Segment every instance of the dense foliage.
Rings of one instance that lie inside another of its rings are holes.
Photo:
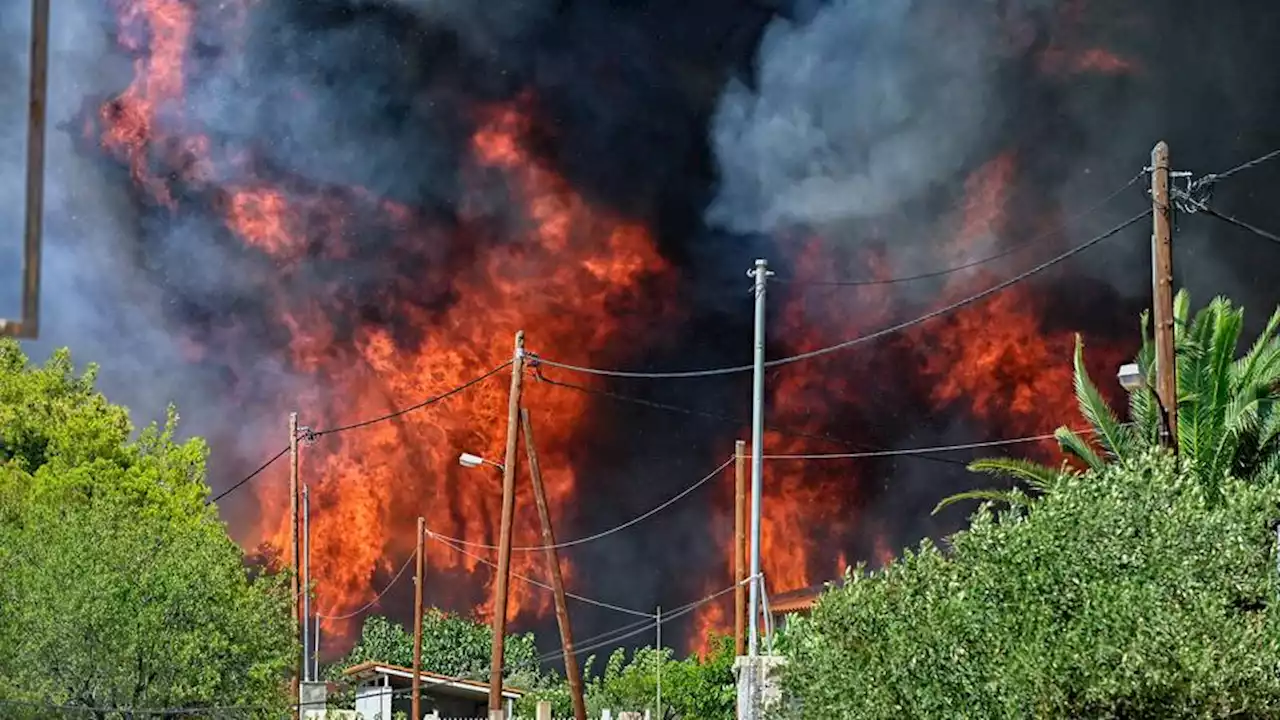
[[[1211,494],[1228,474],[1245,480],[1274,477],[1280,469],[1280,311],[1274,312],[1261,333],[1240,357],[1236,357],[1243,329],[1244,311],[1220,296],[1189,319],[1189,297],[1184,290],[1175,297],[1174,319],[1177,378],[1177,443],[1180,454],[1189,461],[1187,468]],[[1064,426],[1055,432],[1061,448],[1083,466],[1097,469],[1109,462],[1137,456],[1159,445],[1163,423],[1155,388],[1155,351],[1146,314],[1140,322],[1143,342],[1137,361],[1144,385],[1129,392],[1129,419],[1122,422],[1113,412],[1084,368],[1083,346],[1078,340],[1074,361],[1076,395],[1081,415],[1089,422],[1091,432],[1086,436]],[[1061,468],[1002,458],[975,462],[971,469],[1011,476],[1039,492]],[[998,491],[977,491],[949,497],[942,505],[963,499],[1020,501],[1019,497]]]
[[[824,720],[839,718],[1187,718],[1280,716],[1280,632],[1274,523],[1280,516],[1280,484],[1275,477],[1255,477],[1250,483],[1227,476],[1207,487],[1194,466],[1157,451],[1147,451],[1095,469],[1045,477],[1046,493],[998,513],[988,504],[974,516],[971,528],[955,535],[946,551],[927,543],[875,575],[853,571],[845,584],[824,594],[810,622],[794,625],[788,638],[787,715]]]
[[[207,499],[204,471],[207,450],[201,440],[176,441],[177,415],[171,411],[164,427],[150,426],[135,437],[126,410],[112,405],[94,389],[94,368],[77,377],[68,353],[59,351],[42,368],[31,365],[15,342],[0,339],[0,704],[4,717],[49,717],[54,705],[95,708],[87,717],[122,717],[126,708],[229,706],[258,709],[249,715],[277,716],[288,700],[286,680],[296,646],[291,632],[288,585],[274,575],[251,576]]]
[[[583,669],[586,701],[589,717],[598,717],[603,709],[611,709],[615,716],[622,711],[649,711],[655,719],[659,672],[661,666],[662,716],[663,720],[730,720],[735,716],[734,663],[733,641],[731,637],[711,637],[711,648],[705,657],[693,656],[679,660],[674,657],[671,649],[640,648],[629,654],[621,648],[611,655],[602,673],[593,676],[594,658],[588,658]],[[531,717],[537,700],[551,700],[555,717],[571,717],[572,711],[568,689],[563,681],[559,681],[532,695],[520,706],[525,716]]]
[[[428,607],[423,613],[422,670],[452,677],[470,677],[488,679],[493,634],[491,626],[473,619]],[[413,633],[403,626],[382,616],[372,615],[364,620],[360,638],[350,652],[330,669],[330,675],[336,679],[343,669],[368,661],[376,661],[404,667],[413,667]],[[533,633],[506,636],[504,647],[504,670],[508,683],[537,670],[538,654]]]

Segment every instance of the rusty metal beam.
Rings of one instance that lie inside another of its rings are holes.
[[[22,294],[22,317],[17,321],[0,318],[0,335],[32,339],[38,337],[42,249],[47,102],[50,0],[32,0],[32,33],[30,49],[30,74],[28,118]]]

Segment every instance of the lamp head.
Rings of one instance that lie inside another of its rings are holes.
[[[1126,391],[1132,392],[1143,387],[1146,383],[1146,379],[1141,372],[1139,366],[1135,363],[1130,363],[1121,366],[1117,374],[1118,381]]]
[[[464,467],[469,468],[475,468],[484,464],[484,459],[479,456],[465,452],[459,455],[459,464]]]

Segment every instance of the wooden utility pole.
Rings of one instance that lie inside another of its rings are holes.
[[[512,364],[512,377],[509,398],[506,449],[503,470],[503,494],[500,524],[499,552],[492,622],[492,646],[490,676],[489,709],[490,720],[505,720],[502,687],[508,584],[509,584],[512,525],[514,510],[514,484],[518,458],[519,413],[522,389],[524,358],[524,332],[520,331],[515,334],[515,346]]]
[[[528,409],[521,409],[522,428],[535,497],[541,524],[543,544],[553,588],[555,610],[561,638],[565,664],[566,677],[570,688],[575,720],[588,720],[580,673],[575,654],[562,576],[548,504],[535,445]]]
[[[1160,402],[1162,419],[1162,440],[1176,453],[1178,449],[1177,430],[1177,400],[1175,338],[1173,300],[1173,273],[1171,239],[1170,160],[1169,146],[1163,140],[1152,149],[1151,194],[1153,209],[1152,261],[1153,275],[1153,310],[1155,329],[1157,388],[1156,393]]]
[[[292,610],[295,623],[294,628],[295,635],[301,632],[301,620],[299,603],[300,591],[300,553],[299,530],[299,464],[298,441],[298,416],[295,411],[289,414],[289,454],[290,536]],[[295,664],[295,671],[292,683],[294,699],[301,700],[298,692],[301,663]],[[299,716],[295,707],[294,716]]]
[[[416,560],[414,614],[414,641],[412,703],[412,718],[422,718],[421,707],[421,659],[422,647],[423,603],[425,524],[425,519],[419,516],[417,526],[416,549]]]
[[[744,581],[746,576],[746,528],[747,524],[745,442],[740,440],[735,443],[735,515],[734,538],[734,579],[735,583],[734,596],[735,617],[734,624],[735,652],[736,656],[742,656],[745,652],[746,592]]]

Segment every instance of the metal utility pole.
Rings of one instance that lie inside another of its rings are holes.
[[[747,519],[746,496],[746,463],[745,443],[740,440],[735,442],[735,508],[734,553],[734,579],[735,583],[734,596],[734,623],[735,655],[740,656],[744,654],[745,644],[746,598],[747,589],[744,585],[746,574],[746,529]]]
[[[656,716],[655,720],[662,720],[662,667],[664,663],[664,656],[662,642],[662,610],[660,605],[656,607],[656,644],[657,654],[656,677]]]
[[[425,521],[423,517],[419,517],[417,523],[414,613],[413,685],[412,689],[411,718],[422,718],[421,707],[421,664],[423,613],[423,602],[425,526]]]
[[[44,200],[49,30],[50,22],[50,0],[32,0],[27,139],[24,235],[24,250],[21,311],[23,316],[17,321],[0,318],[0,335],[32,339],[38,337]]]
[[[303,483],[302,488],[302,596],[302,651],[303,655],[302,662],[303,671],[302,680],[306,682],[311,681],[309,656],[310,642],[310,546],[309,504],[309,487]]]
[[[508,584],[509,586],[512,525],[514,511],[514,485],[518,459],[519,417],[525,356],[523,331],[518,331],[515,336],[515,345],[512,364],[512,377],[509,400],[506,448],[503,469],[503,494],[500,527],[499,553],[492,622],[492,646],[490,676],[489,707],[490,720],[505,720],[502,687]]]
[[[299,489],[298,416],[295,411],[289,414],[289,453],[290,533],[292,612],[295,623],[294,632],[298,633],[301,619],[299,606],[300,584],[299,580],[300,570],[299,515]],[[297,663],[293,679],[294,697],[300,699],[298,692],[300,674],[303,666]],[[298,715],[296,708],[293,716]]]
[[[570,688],[575,720],[588,720],[580,672],[575,653],[562,576],[548,504],[533,435],[529,410],[520,409],[522,428],[535,497],[541,524],[543,544],[552,584],[556,616],[561,637],[567,682]]]
[[[1157,386],[1156,393],[1160,402],[1162,418],[1162,440],[1176,453],[1178,449],[1175,339],[1173,301],[1173,273],[1171,239],[1172,204],[1170,200],[1170,155],[1168,145],[1162,140],[1152,150],[1151,192],[1153,216],[1152,255],[1153,285],[1153,310],[1155,329]]]
[[[766,281],[769,274],[766,259],[757,259],[753,270],[755,302],[754,357],[752,404],[751,506],[751,577],[759,577],[761,562],[761,510],[763,454],[765,322]],[[748,655],[754,658],[757,654],[758,638],[759,597],[758,583],[752,581],[749,588]]]

